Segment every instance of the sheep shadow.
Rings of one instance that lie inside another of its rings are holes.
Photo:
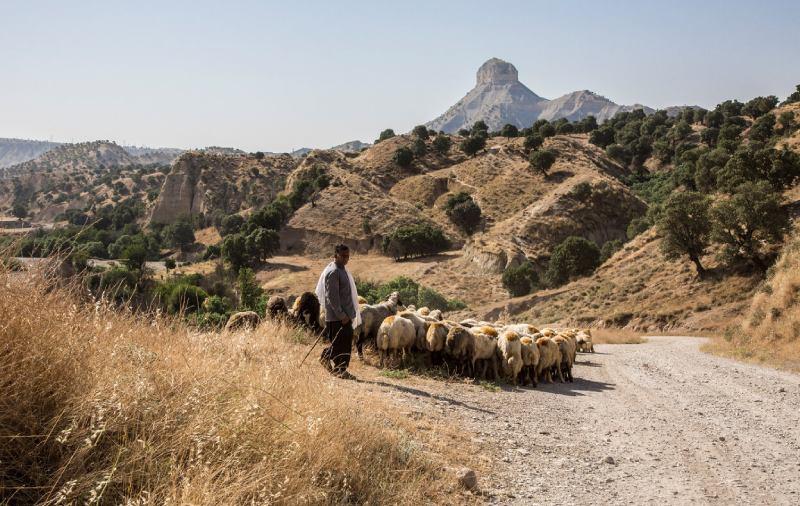
[[[576,366],[583,366],[596,368],[598,367],[602,367],[602,364],[589,360],[585,360],[587,361],[578,361],[574,362],[575,367]]]
[[[551,383],[539,382],[538,387],[534,389],[530,387],[526,387],[531,390],[535,390],[558,395],[571,396],[582,396],[592,392],[603,392],[615,389],[616,384],[591,380],[583,378],[575,378],[574,382],[567,382],[563,383],[557,382]]]
[[[427,398],[447,403],[451,405],[458,406],[469,410],[492,415],[496,414],[496,412],[462,402],[446,396],[431,393],[426,391],[411,387],[386,382],[378,380],[367,380],[357,379],[359,383],[369,384],[381,387],[389,388],[418,397]]]

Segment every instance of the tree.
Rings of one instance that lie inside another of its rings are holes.
[[[189,246],[195,242],[195,237],[192,225],[188,219],[183,218],[172,224],[166,226],[163,231],[163,237],[166,243],[171,246],[181,248],[179,249],[184,250]]]
[[[485,147],[486,141],[485,137],[471,135],[461,142],[460,146],[462,150],[465,154],[469,156],[473,156]]]
[[[800,84],[798,84],[795,91],[787,97],[787,98],[783,103],[784,105],[793,103],[800,102]]]
[[[538,130],[538,134],[544,138],[553,137],[556,133],[556,129],[552,124],[548,123],[541,126]]]
[[[776,96],[769,96],[767,97],[756,97],[749,101],[743,106],[741,111],[742,113],[755,119],[760,117],[774,109],[779,100]]]
[[[556,247],[548,263],[548,268],[545,274],[545,278],[549,286],[558,286],[564,284],[572,278],[591,274],[599,264],[600,256],[600,251],[595,243],[582,237],[570,236]]]
[[[500,135],[509,138],[517,137],[519,133],[518,129],[515,125],[511,124],[505,124],[500,131]]]
[[[412,134],[415,136],[419,139],[426,140],[429,136],[429,132],[427,128],[423,125],[418,125],[412,130]]]
[[[249,262],[252,264],[258,264],[274,254],[280,248],[279,234],[275,231],[260,227],[252,231],[245,239],[245,246]]]
[[[517,266],[508,267],[502,274],[502,283],[511,296],[516,297],[525,295],[536,289],[539,283],[539,278],[530,261],[527,260]]]
[[[393,157],[393,161],[398,165],[405,168],[410,166],[414,159],[414,153],[407,147],[404,146],[397,149],[394,153]]]
[[[776,119],[774,115],[770,114],[759,116],[754,122],[749,131],[748,136],[750,140],[763,143],[767,142],[774,133],[774,127],[776,123]]]
[[[222,219],[220,226],[220,235],[224,237],[235,233],[239,232],[243,225],[245,221],[243,217],[237,214],[232,214]]]
[[[379,138],[375,141],[375,145],[376,144],[383,141],[393,137],[396,135],[392,129],[385,129],[379,134]]]
[[[793,132],[796,127],[796,124],[794,120],[794,113],[790,111],[784,111],[779,115],[778,120],[779,125],[780,123],[782,133],[785,137],[789,135]]]
[[[626,232],[626,237],[630,240],[649,229],[651,225],[650,221],[645,217],[637,217],[630,221],[627,227]]]
[[[705,253],[709,243],[710,224],[709,219],[709,204],[707,198],[701,194],[694,192],[680,192],[671,194],[666,201],[659,219],[656,224],[662,238],[661,249],[667,259],[676,259],[685,254],[695,264],[698,276],[704,277],[705,271],[700,259]]]
[[[165,259],[165,269],[168,271],[176,268],[176,262],[172,257]]]
[[[471,134],[474,135],[478,133],[479,132],[484,132],[484,133],[488,132],[489,128],[487,124],[482,120],[478,120],[480,121],[475,122],[472,127],[471,130]]]
[[[552,151],[544,149],[531,152],[529,158],[529,162],[532,168],[540,172],[546,177],[549,170],[556,161],[556,154]]]
[[[767,271],[767,264],[761,253],[762,245],[779,243],[789,226],[788,212],[780,204],[780,195],[773,190],[767,182],[747,182],[739,186],[730,198],[720,201],[711,209],[712,225],[712,238],[723,245],[721,256],[724,261],[730,263],[740,260],[750,261],[757,268],[763,272]]]
[[[248,260],[246,252],[246,241],[245,236],[241,233],[237,233],[226,236],[222,242],[221,251],[221,257],[230,264],[233,270],[238,272],[240,268],[246,265]]]
[[[479,206],[469,194],[464,191],[450,197],[444,207],[447,215],[454,223],[466,233],[471,235],[479,225],[481,220],[481,210]]]
[[[16,217],[21,220],[25,218],[28,214],[28,210],[26,206],[20,202],[14,202],[12,209],[12,215]]]
[[[134,270],[141,271],[145,265],[147,258],[147,250],[145,246],[139,242],[134,242],[123,249],[121,257],[129,269]]]
[[[259,151],[255,153],[254,156],[257,160],[262,160],[265,158],[265,154],[262,152]]]
[[[608,124],[604,124],[590,133],[589,140],[590,143],[604,149],[614,142],[614,127]]]
[[[539,149],[542,145],[544,140],[539,134],[534,133],[525,137],[523,144],[523,148],[528,152]]]
[[[411,150],[416,157],[420,157],[424,155],[427,151],[427,146],[424,140],[417,138],[412,143]]]
[[[573,133],[575,131],[575,127],[570,123],[568,122],[564,122],[566,123],[559,124],[557,128],[556,129],[556,133],[560,135],[564,135]]]
[[[623,247],[623,242],[618,239],[613,239],[615,240],[610,240],[604,243],[600,250],[601,253],[600,260],[601,265]]]
[[[450,138],[445,134],[438,134],[434,139],[432,145],[434,150],[439,153],[444,155],[448,153],[450,149],[452,142]]]
[[[239,293],[240,305],[241,309],[252,310],[256,309],[258,306],[259,299],[263,293],[263,289],[257,284],[253,270],[249,268],[243,268],[239,270],[237,278],[237,289]]]

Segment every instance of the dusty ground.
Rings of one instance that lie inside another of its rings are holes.
[[[487,502],[507,504],[800,504],[800,376],[728,360],[699,351],[702,338],[656,337],[637,345],[598,345],[596,354],[579,354],[574,384],[541,385],[536,389],[486,386],[414,376],[398,379],[384,377],[374,368],[356,363],[352,370],[362,381],[343,386],[386,393],[402,413],[414,419],[433,417],[435,423],[462,424],[482,451],[482,459],[495,473],[479,477]]]

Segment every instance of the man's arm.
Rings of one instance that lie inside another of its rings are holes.
[[[326,298],[325,302],[326,310],[331,310],[337,321],[344,320],[347,316],[342,310],[341,303],[339,299],[339,277],[336,269],[334,269],[326,275],[325,282]],[[330,315],[325,319],[331,320]]]

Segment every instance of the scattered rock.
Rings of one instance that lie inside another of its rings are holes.
[[[717,439],[719,439],[719,441],[724,441],[727,439],[723,436],[721,436]]]
[[[460,468],[450,468],[451,472],[453,472],[459,484],[466,489],[470,491],[478,491],[478,479],[475,471],[467,467],[462,467]]]
[[[616,462],[614,458],[610,456],[606,456],[603,460],[604,463],[614,465],[616,464]]]
[[[778,390],[778,393],[783,393],[785,392],[785,388],[784,387],[780,387]]]

